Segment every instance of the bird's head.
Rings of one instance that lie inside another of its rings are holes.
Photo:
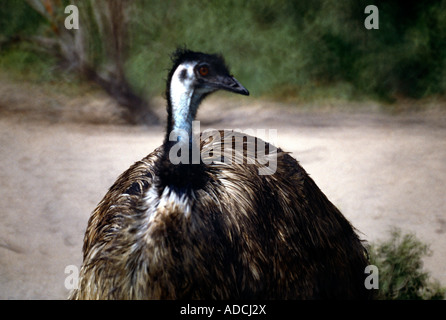
[[[218,90],[224,90],[244,95],[249,95],[248,90],[230,74],[229,70],[223,58],[219,55],[195,52],[185,49],[177,49],[172,56],[173,66],[168,76],[166,96],[168,100],[168,133],[176,129],[180,129],[185,130],[191,137],[191,126],[199,106],[204,97]]]
[[[189,97],[193,100],[200,101],[207,95],[220,89],[244,95],[249,95],[248,90],[236,79],[231,75],[227,66],[223,58],[219,55],[195,52],[185,49],[177,49],[172,56],[173,63],[173,67],[169,75],[167,93],[173,104],[180,103],[180,97]]]

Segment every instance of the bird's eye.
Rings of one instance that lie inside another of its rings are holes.
[[[201,66],[198,71],[200,72],[198,73],[202,76],[207,76],[209,72],[209,70],[208,66]]]

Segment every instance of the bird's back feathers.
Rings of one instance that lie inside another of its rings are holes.
[[[210,151],[223,145],[209,140],[201,143],[201,152],[212,158],[212,163],[195,165],[207,181],[202,186],[161,182],[157,166],[162,156],[161,147],[131,167],[119,177],[91,216],[84,242],[84,264],[81,272],[80,289],[73,292],[72,298],[165,299],[202,299],[259,298],[263,299],[304,298],[360,298],[369,295],[362,285],[364,268],[367,264],[366,252],[351,225],[319,189],[298,162],[288,154],[266,143],[266,150],[274,150],[277,162],[276,173],[269,175],[259,175],[257,170],[266,164],[259,160],[249,143],[264,143],[261,139],[247,139],[243,143],[243,149],[229,148],[223,149],[221,155],[233,157],[231,165],[222,157],[218,158]],[[222,139],[226,133],[220,131]],[[231,139],[238,137],[232,133]]]

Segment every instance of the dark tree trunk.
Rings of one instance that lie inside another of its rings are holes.
[[[131,2],[127,0],[106,0],[84,1],[75,3],[79,10],[79,29],[67,30],[64,25],[65,19],[68,15],[64,12],[65,8],[59,0],[27,0],[28,4],[48,20],[51,26],[52,37],[35,37],[28,39],[37,44],[39,49],[43,47],[53,55],[59,58],[69,70],[74,70],[87,79],[97,83],[125,109],[124,118],[131,124],[151,124],[158,123],[159,119],[151,109],[149,101],[140,96],[133,90],[126,77],[124,65],[127,51],[127,25],[126,6]]]

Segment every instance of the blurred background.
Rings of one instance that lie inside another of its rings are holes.
[[[339,2],[318,0],[309,2],[287,0],[275,1],[159,1],[151,0],[95,1],[30,0],[26,1],[3,1],[0,13],[0,66],[2,71],[40,83],[66,82],[76,84],[87,79],[96,81],[109,90],[113,87],[120,87],[123,95],[133,93],[142,99],[163,93],[166,69],[169,65],[169,55],[177,46],[186,46],[196,50],[223,53],[242,83],[248,83],[254,97],[270,97],[283,100],[304,101],[323,98],[354,100],[373,99],[390,103],[402,98],[425,98],[444,94],[446,87],[446,6],[444,1],[366,1],[348,0]],[[67,30],[63,24],[69,13],[63,12],[69,3],[78,6],[80,29]],[[369,30],[364,27],[364,20],[370,15],[364,13],[365,7],[372,4],[379,8],[379,30]]]
[[[249,99],[219,95],[202,108],[203,126],[280,128],[277,143],[296,157],[330,198],[374,246],[373,257],[382,270],[382,298],[444,298],[444,288],[429,283],[430,274],[446,285],[446,223],[444,187],[446,183],[446,1],[288,0],[239,1],[121,0],[5,0],[0,8],[0,188],[3,197],[0,206],[0,298],[64,298],[69,294],[64,285],[64,266],[80,264],[83,233],[90,213],[120,173],[161,144],[165,111],[163,96],[171,52],[181,45],[199,51],[223,54],[234,75],[251,93]],[[379,8],[379,29],[367,29],[364,24],[368,4]],[[64,24],[73,11],[64,12],[68,5],[75,5],[79,12],[79,29],[67,29]],[[392,226],[403,227],[403,231],[387,232]],[[388,235],[389,242],[378,245]],[[423,271],[423,261],[430,273]]]

